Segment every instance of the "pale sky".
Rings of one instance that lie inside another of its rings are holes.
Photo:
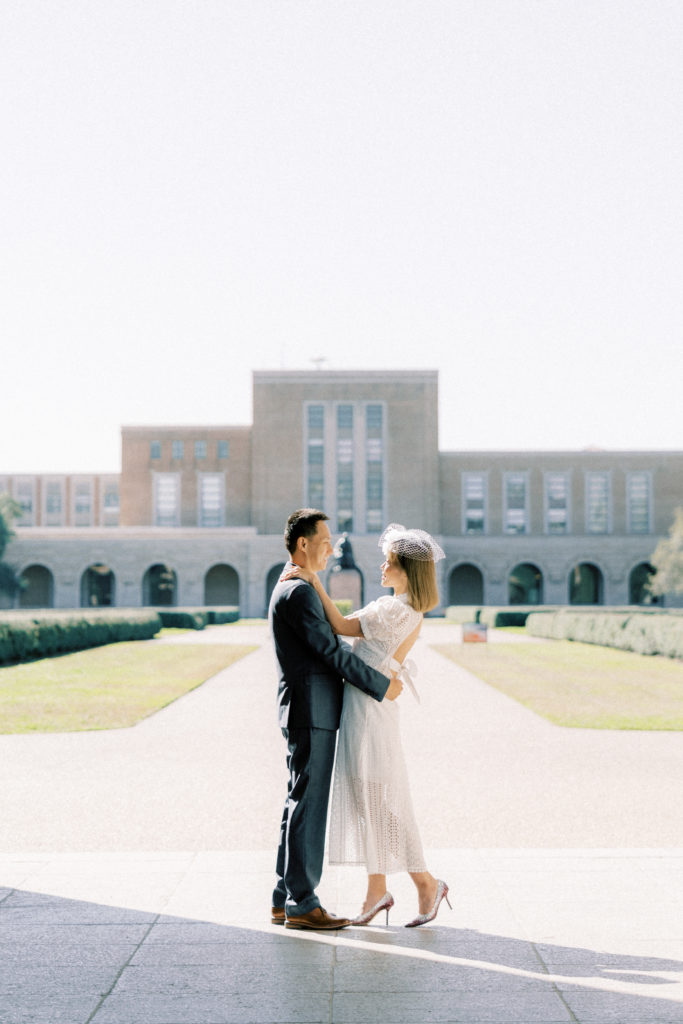
[[[252,369],[312,369],[317,356],[331,369],[427,368],[440,370],[440,449],[683,448],[683,0],[315,0],[105,0],[0,0],[0,238],[0,472],[116,472],[120,467],[120,424],[250,424]]]

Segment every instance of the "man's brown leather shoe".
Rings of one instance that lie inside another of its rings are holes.
[[[317,907],[309,913],[297,916],[287,916],[285,923],[285,928],[308,930],[335,930],[344,928],[350,925],[350,919],[340,917],[330,914],[321,907]]]
[[[285,925],[285,912],[284,908],[280,908],[272,907],[271,912],[271,924],[281,925]]]

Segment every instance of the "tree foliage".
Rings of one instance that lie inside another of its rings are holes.
[[[649,588],[652,594],[656,596],[668,593],[673,594],[683,593],[683,508],[677,508],[674,521],[669,531],[669,536],[659,542],[650,560],[656,572],[649,584]]]
[[[13,525],[13,520],[21,515],[21,508],[8,494],[2,493],[0,497],[0,593],[4,592],[13,597],[21,587],[20,581],[12,567],[3,561],[5,551],[14,534]]]

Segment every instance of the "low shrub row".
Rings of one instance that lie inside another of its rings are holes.
[[[209,609],[209,624],[214,625],[231,623],[235,622],[239,619],[240,615],[239,607],[225,606]]]
[[[675,658],[683,658],[683,618],[679,610],[639,611],[626,610],[595,611],[558,610],[552,613],[532,614],[527,618],[526,629],[530,635],[546,638],[571,640],[611,647],[646,655],[662,655]]]
[[[100,609],[96,611],[55,611],[35,613],[15,611],[0,613],[0,663],[15,662],[69,652],[121,641],[151,639],[161,628],[161,620],[157,613],[148,609],[140,610],[133,609],[117,610]]]
[[[164,628],[174,628],[202,630],[209,624],[209,615],[208,610],[204,609],[180,608],[158,608],[157,612]]]
[[[471,606],[457,605],[447,607],[445,613],[445,618],[449,621],[458,624],[469,622],[478,622],[480,614],[483,610],[481,606]]]
[[[450,621],[460,624],[467,622],[479,622],[493,628],[500,628],[512,626],[524,626],[530,614],[542,611],[555,610],[554,606],[547,608],[536,605],[528,606],[517,605],[500,607],[492,606],[449,606],[446,610],[446,618]]]
[[[525,626],[529,616],[534,613],[541,614],[554,611],[554,607],[516,605],[501,607],[489,606],[482,608],[478,621],[494,628],[501,628],[515,626]]]
[[[225,606],[213,608],[202,607],[170,608],[155,608],[156,612],[159,616],[164,628],[180,628],[202,630],[208,625],[214,625],[235,622],[239,617],[239,608]]]

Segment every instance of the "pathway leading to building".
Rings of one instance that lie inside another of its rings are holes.
[[[457,637],[457,627],[428,622],[415,653],[422,704],[402,696],[405,746],[431,868],[451,885],[454,911],[444,905],[434,925],[413,931],[401,927],[415,912],[410,883],[399,875],[390,880],[396,903],[389,925],[325,935],[289,933],[268,924],[273,855],[284,789],[284,744],[275,724],[273,661],[263,626],[229,626],[179,637],[173,642],[258,641],[259,650],[134,729],[99,733],[0,737],[0,763],[6,768],[0,808],[0,1024],[219,1024],[255,1022],[465,1022],[669,1024],[683,1017],[683,821],[679,811],[683,734],[609,733],[554,728],[435,653],[428,644]],[[354,913],[364,888],[361,871],[328,868],[320,892],[328,907],[341,913]]]

